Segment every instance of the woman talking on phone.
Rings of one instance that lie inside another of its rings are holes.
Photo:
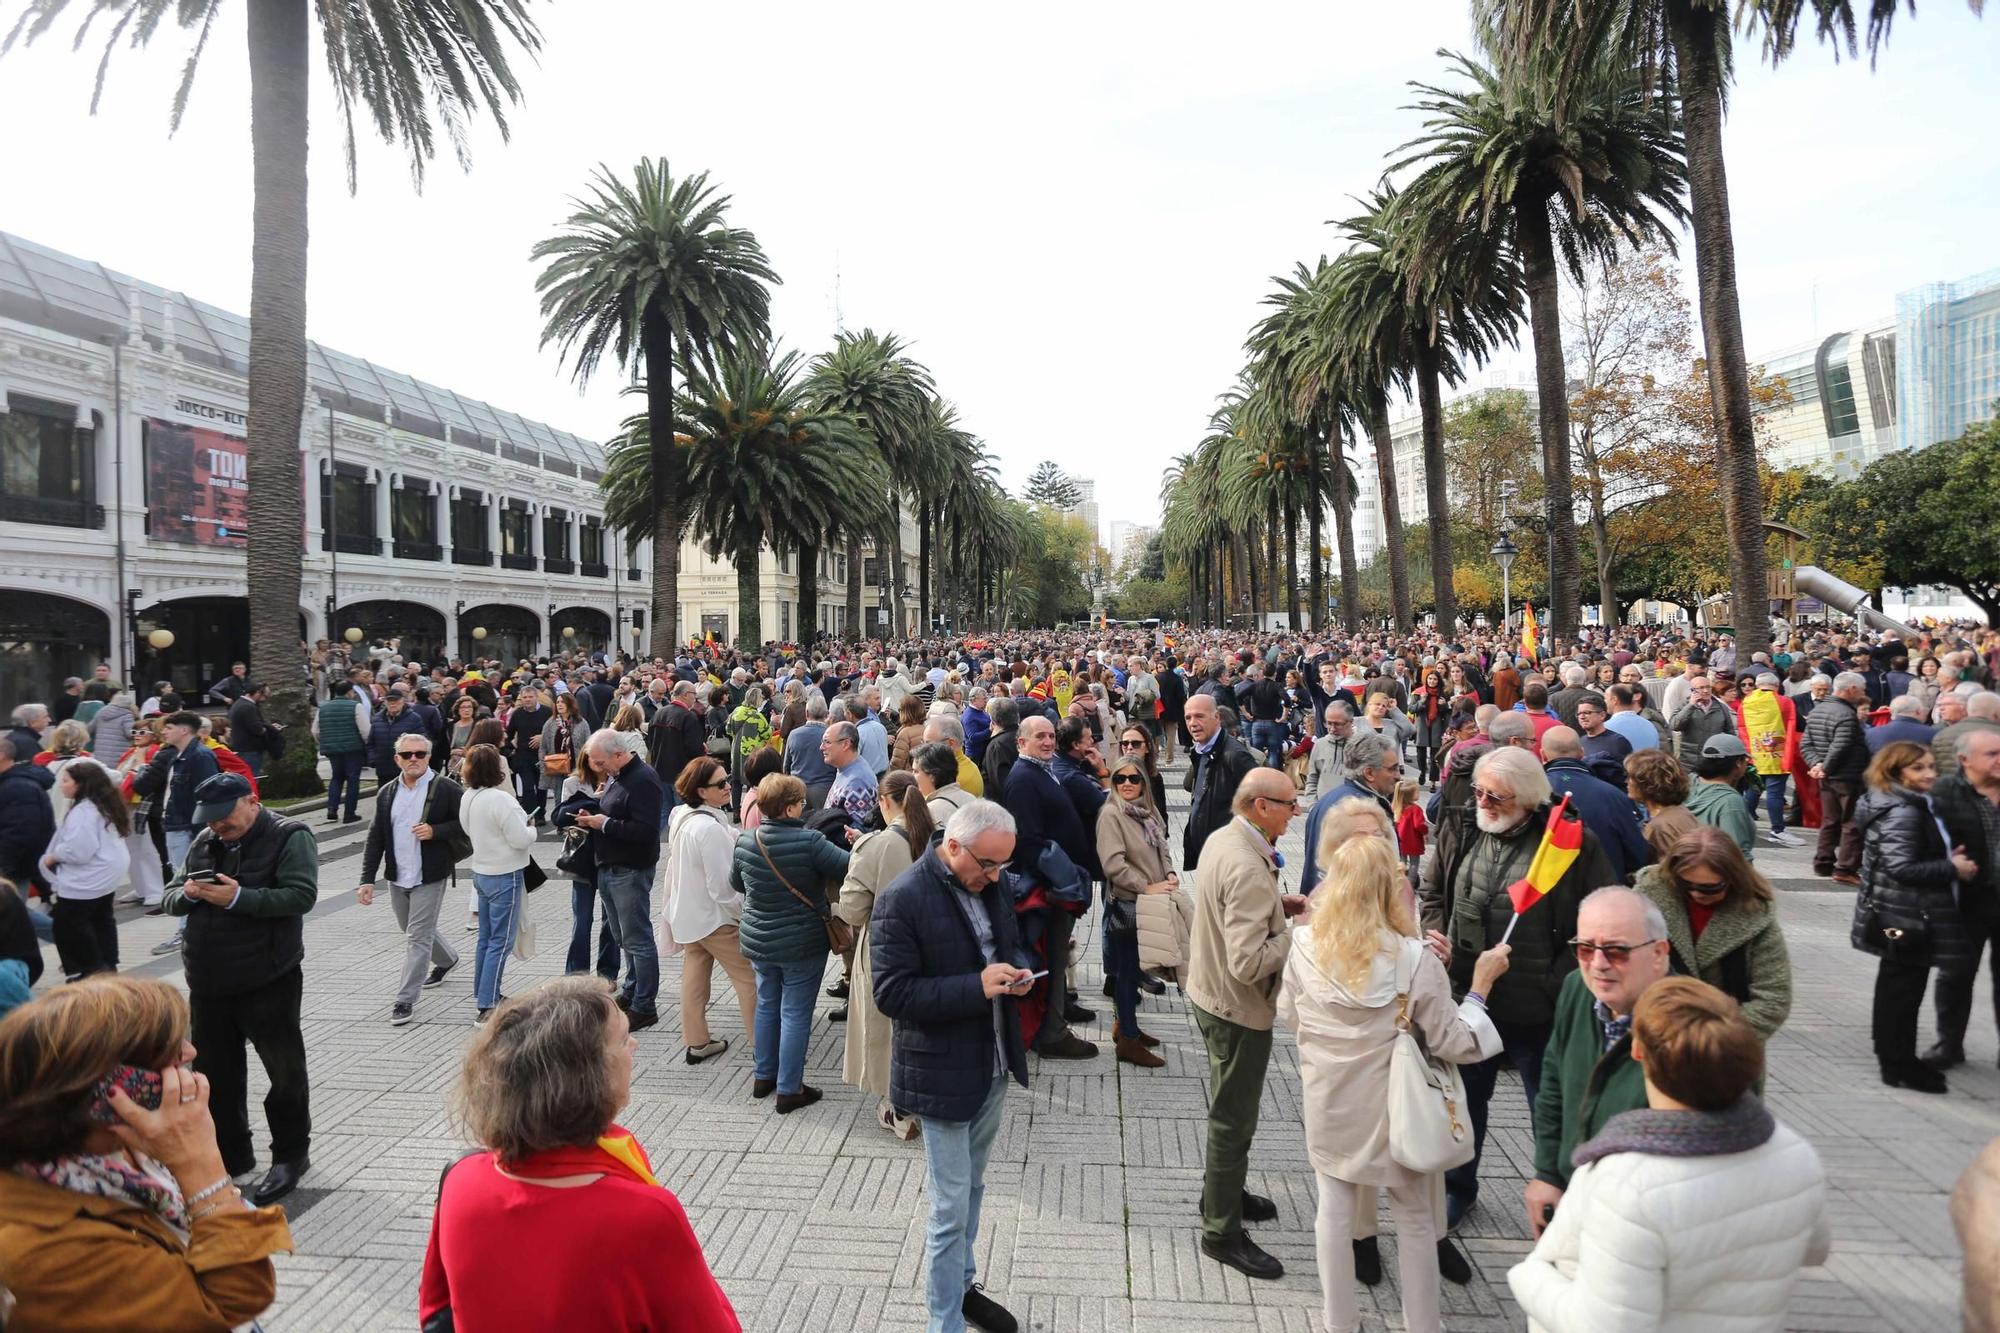
[[[283,1210],[251,1207],[231,1181],[217,1145],[206,1076],[193,1073],[187,1004],[175,988],[156,980],[102,973],[52,991],[0,1019],[0,1268],[16,1301],[9,1330],[114,1333],[122,1329],[223,1332],[257,1318],[275,1298],[275,1272],[270,1256],[292,1246]]]

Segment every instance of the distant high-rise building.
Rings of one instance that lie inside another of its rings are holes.
[[[1897,448],[1914,449],[1959,437],[1971,425],[1992,418],[2000,391],[2000,269],[1955,282],[1931,284],[1898,294],[1895,304],[1896,337],[1894,364]]]
[[[1068,515],[1080,519],[1090,531],[1093,542],[1102,543],[1105,538],[1101,526],[1099,506],[1095,498],[1095,480],[1072,476],[1068,478],[1078,491],[1078,502],[1062,511]]]

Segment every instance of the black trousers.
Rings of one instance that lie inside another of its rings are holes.
[[[1965,929],[1972,942],[1971,965],[1961,974],[1940,973],[1933,984],[1933,995],[1939,1044],[1961,1049],[1971,1015],[1981,949],[1993,943],[2000,920],[2000,906],[1987,897],[1974,897],[1968,893],[1961,908]],[[1990,950],[1989,966],[1993,976],[1996,1022],[2000,1022],[2000,946]]]
[[[218,1144],[225,1166],[233,1176],[254,1169],[256,1156],[248,1119],[246,1042],[257,1050],[271,1085],[263,1103],[271,1135],[271,1162],[296,1163],[308,1155],[311,1126],[306,1056],[301,1029],[302,970],[297,967],[256,990],[228,996],[191,992],[192,1041],[196,1048],[195,1070],[210,1078],[211,1108]]]
[[[1872,1017],[1873,1046],[1880,1065],[1886,1070],[1913,1064],[1917,1054],[1917,1027],[1930,969],[1928,963],[1906,963],[1881,957],[1873,996]]]
[[[118,970],[119,954],[113,894],[95,898],[59,898],[51,913],[52,935],[65,975],[73,977],[87,976],[97,972]]]

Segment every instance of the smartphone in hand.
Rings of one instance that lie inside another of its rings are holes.
[[[88,1119],[97,1124],[111,1126],[123,1123],[109,1101],[109,1090],[114,1086],[120,1087],[138,1104],[148,1110],[157,1110],[161,1104],[163,1091],[161,1073],[120,1063],[93,1088],[86,1110]]]

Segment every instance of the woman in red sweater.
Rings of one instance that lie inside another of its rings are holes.
[[[446,1168],[418,1293],[422,1328],[484,1333],[488,1330],[575,1328],[601,1333],[732,1333],[742,1326],[711,1272],[680,1202],[655,1179],[643,1147],[613,1120],[629,1099],[634,1039],[607,983],[591,975],[553,980],[500,1006],[474,1039],[464,1061],[455,1109],[469,1134],[485,1148]]]

